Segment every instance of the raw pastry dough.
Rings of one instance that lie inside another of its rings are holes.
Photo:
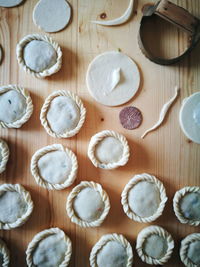
[[[50,0],[40,0],[35,7],[33,13],[33,20],[34,22],[38,27],[46,32],[56,32],[61,30],[66,27],[70,20],[71,14],[71,10],[70,6],[66,0],[58,0],[54,1]]]
[[[9,154],[9,149],[7,143],[1,139],[0,140],[0,174],[5,171],[7,162],[8,162]]]
[[[69,186],[73,183],[77,176],[78,164],[77,159],[74,153],[70,149],[66,148],[59,144],[53,144],[55,145],[50,145],[42,148],[35,153],[32,158],[31,163],[31,171],[38,185],[39,185],[50,190],[54,189],[59,190],[63,189]]]
[[[6,245],[2,239],[0,239],[0,266],[3,267],[7,267],[9,266],[10,258],[10,254],[8,249]]]
[[[156,226],[151,226],[144,228],[138,235],[136,245],[136,249],[138,253],[138,254],[142,261],[148,264],[155,265],[162,265],[166,263],[169,259],[170,258],[173,251],[174,246],[174,242],[171,235],[164,229],[162,227]]]
[[[101,185],[93,182],[82,181],[81,183],[74,188],[69,195],[67,201],[66,207],[67,213],[73,223],[75,223],[82,227],[95,227],[100,226],[105,219],[110,209],[110,205],[109,198],[106,192],[102,189]]]
[[[97,56],[90,64],[87,72],[86,79],[88,89],[90,93],[95,100],[100,103],[104,105],[111,106],[115,106],[123,104],[129,101],[136,93],[139,87],[140,81],[140,74],[137,66],[134,61],[124,54],[120,52],[114,51],[110,51]]]
[[[0,6],[5,7],[12,7],[17,6],[23,2],[25,0],[0,0]]]
[[[123,206],[124,211],[129,218],[136,221],[141,222],[151,222],[155,220],[160,216],[161,216],[164,209],[167,198],[165,189],[162,183],[154,176],[145,173],[143,174],[139,174],[134,176],[128,183],[125,187],[122,193],[121,198],[121,202]]]
[[[88,148],[88,156],[96,168],[97,167],[105,169],[114,169],[120,166],[121,166],[125,165],[128,161],[130,153],[129,152],[129,148],[128,143],[125,137],[122,135],[113,131],[105,130],[94,135],[91,139]]]
[[[27,255],[26,259],[28,267],[36,266],[39,267],[60,267],[58,266],[66,267],[69,265],[70,257],[71,259],[72,249],[71,241],[60,228],[50,228],[36,234],[32,240],[29,244],[25,254]]]
[[[8,86],[4,86],[0,87],[0,126],[4,128],[20,128],[24,123],[28,121],[28,120],[32,114],[33,110],[33,107],[32,100],[28,91],[21,87],[14,85],[6,85]]]
[[[11,230],[9,229],[15,228],[20,226],[26,222],[30,216],[33,210],[33,203],[31,199],[30,193],[24,189],[24,187],[18,184],[13,185],[11,184],[4,184],[0,185],[0,229]]]
[[[181,260],[184,264],[187,267],[196,267],[200,266],[200,233],[194,233],[187,236],[187,237],[183,239],[181,243],[180,254]]]
[[[16,50],[17,58],[19,65],[28,73],[33,75],[34,77],[41,78],[52,75],[60,70],[62,63],[62,52],[58,44],[49,37],[45,35],[32,34],[26,36],[21,40],[17,46]]]
[[[49,95],[45,101],[41,110],[40,118],[41,122],[48,134],[54,137],[62,138],[66,138],[71,137],[77,134],[80,130],[84,123],[86,114],[86,110],[80,98],[75,94],[69,91],[63,90],[59,90],[61,91],[56,91]]]
[[[120,235],[115,233],[113,234],[107,234],[101,237],[99,241],[94,245],[90,254],[90,266],[93,267],[125,267],[132,267],[133,259],[133,255],[132,248],[130,244],[125,238],[123,235]]]
[[[187,137],[188,138],[194,142],[200,144],[200,92],[198,92],[193,94],[184,100],[181,107],[179,115],[179,120],[181,128],[183,132]]]
[[[173,202],[174,211],[178,219],[181,223],[196,226],[200,225],[200,187],[185,187],[178,191],[177,191],[174,197]]]

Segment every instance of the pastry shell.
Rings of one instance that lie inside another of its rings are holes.
[[[9,266],[10,258],[10,253],[5,243],[1,238],[0,241],[0,252],[3,256],[3,260],[2,267],[7,267]]]
[[[0,152],[2,159],[0,163],[0,174],[5,171],[7,162],[8,162],[9,156],[9,149],[7,144],[4,140],[0,139]]]

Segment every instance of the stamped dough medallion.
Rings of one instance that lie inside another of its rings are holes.
[[[140,80],[140,74],[137,66],[135,62],[130,58],[126,55],[120,52],[115,51],[111,51],[102,54],[96,57],[89,65],[86,77],[86,81],[88,89],[93,98],[98,102],[104,105],[111,106],[117,106],[123,104],[127,102],[135,95],[139,88]]]
[[[31,34],[24,37],[18,44],[16,48],[16,52],[17,58],[19,64],[24,70],[26,72],[33,75],[34,77],[41,78],[52,75],[60,70],[62,63],[62,52],[60,46],[54,41],[49,37],[45,35]]]
[[[0,266],[3,267],[8,267],[10,262],[10,254],[8,249],[5,243],[1,238],[0,241]]]
[[[17,6],[26,0],[0,0],[0,6],[3,7],[12,7]]]
[[[127,184],[124,189],[121,196],[121,202],[123,206],[123,209],[126,215],[132,220],[145,223],[154,221],[160,216],[161,216],[164,209],[167,198],[165,189],[162,183],[154,176],[144,173],[140,174],[134,176]]]
[[[32,240],[29,244],[26,251],[26,256],[27,266],[30,267],[36,266],[39,267],[46,267],[44,266],[51,267],[49,266],[56,267],[67,267],[69,264],[72,252],[72,246],[71,241],[67,235],[59,228],[50,228],[36,234]]]
[[[33,107],[32,100],[28,91],[23,88],[16,85],[6,85],[8,86],[4,86],[0,87],[0,127],[5,128],[20,128],[24,123],[28,121],[31,116],[33,111]]]
[[[8,146],[6,142],[0,138],[0,174],[5,171],[7,162],[8,162],[9,156],[9,150]]]
[[[110,203],[109,198],[107,194],[103,189],[101,185],[97,183],[85,181],[82,181],[80,184],[73,188],[69,195],[67,199],[66,207],[67,213],[72,222],[75,223],[81,227],[97,227],[101,225],[107,216],[109,212],[110,208]]]
[[[54,92],[50,95],[46,99],[41,110],[40,118],[41,122],[47,133],[53,137],[62,138],[68,138],[73,136],[77,134],[80,130],[84,123],[86,115],[86,110],[80,98],[75,94],[69,91],[65,90],[60,90]]]
[[[200,233],[194,233],[187,236],[187,237],[183,239],[181,243],[180,254],[181,260],[184,264],[187,267],[199,267],[200,265]]]
[[[29,218],[33,210],[33,203],[31,199],[30,193],[24,189],[24,187],[18,184],[1,184],[0,187],[0,229],[7,230],[9,230],[13,228],[16,228],[24,224]]]
[[[128,143],[125,137],[117,132],[106,130],[103,131],[98,133],[93,136],[92,137],[89,144],[88,149],[88,156],[92,162],[95,167],[98,167],[104,169],[114,169],[118,167],[123,166],[127,163],[130,155]]]
[[[178,191],[177,191],[174,197],[173,202],[174,211],[179,221],[184,224],[187,224],[195,226],[199,226],[200,224],[200,187],[185,187]]]
[[[90,254],[90,266],[93,267],[111,267],[109,266],[116,267],[132,267],[133,259],[133,255],[132,248],[130,244],[123,235],[114,233],[115,234],[107,234],[101,237],[99,241],[94,245]]]
[[[39,185],[50,190],[55,190],[53,189],[59,190],[63,189],[69,186],[73,183],[77,176],[78,164],[77,159],[74,153],[69,149],[64,147],[60,144],[54,144],[42,148],[37,151],[33,156],[31,162],[31,172],[35,179],[38,185]]]

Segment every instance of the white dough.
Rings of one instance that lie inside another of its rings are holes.
[[[9,90],[4,93],[0,94],[0,121],[7,123],[11,123],[16,121],[22,118],[26,111],[27,106],[25,97],[21,94],[15,90]]]
[[[75,211],[78,217],[85,221],[90,222],[97,220],[101,215],[104,209],[104,203],[99,193],[92,188],[87,187],[87,188],[82,189],[80,192],[76,197],[73,204],[74,208]]]
[[[13,7],[18,5],[24,1],[25,0],[0,0],[0,6],[5,7]]]
[[[135,185],[133,187],[129,192],[128,197],[128,202],[131,209],[136,215],[143,217],[149,217],[155,214],[161,202],[159,189],[157,187],[154,183],[151,183],[146,181],[143,181],[139,182]]]
[[[187,255],[190,260],[195,264],[198,266],[200,265],[200,241],[194,241],[196,242],[192,242],[189,246],[188,250],[188,254]]]
[[[145,254],[155,259],[161,259],[166,253],[168,248],[167,241],[162,237],[158,235],[154,234],[153,234],[146,238],[144,245],[144,247],[143,249]]]
[[[113,137],[106,137],[100,141],[96,146],[95,151],[95,155],[99,162],[108,164],[109,163],[113,163],[117,162],[122,158],[123,152],[123,148],[124,148],[121,142],[117,139]]]
[[[56,32],[61,30],[66,27],[70,20],[71,14],[71,10],[70,6],[67,2],[66,0],[40,0],[35,7],[33,13],[33,20],[36,25],[40,28],[46,32]]]
[[[52,45],[45,41],[37,40],[33,40],[26,45],[24,49],[24,55],[23,55],[26,66],[37,73],[49,69],[54,65],[56,64],[57,60],[57,53],[55,49],[54,49]]]
[[[16,222],[18,218],[19,218],[24,214],[26,213],[27,209],[27,205],[23,198],[22,198],[18,192],[13,192],[7,191],[9,192],[1,192],[0,195],[0,222],[5,223],[12,223]]]
[[[129,101],[136,93],[139,87],[140,81],[140,74],[137,66],[134,61],[124,54],[119,52],[114,51],[110,51],[102,54],[96,57],[90,64],[87,72],[86,79],[88,89],[90,93],[95,100],[100,103],[104,105],[111,106],[115,106],[123,104]]]
[[[126,249],[119,243],[115,241],[108,241],[99,252],[97,255],[97,266],[100,267],[126,267],[127,265],[127,256]]]
[[[75,129],[78,124],[80,120],[80,110],[74,100],[69,97],[65,96],[60,96],[56,97],[51,101],[49,109],[47,113],[47,119],[49,124],[52,131],[58,134],[62,134],[68,131]]]
[[[41,267],[59,267],[60,265],[64,260],[66,251],[67,251],[67,244],[61,235],[57,234],[53,234],[40,241],[34,252],[33,256],[33,260],[34,266]]]
[[[180,110],[179,116],[179,120],[181,128],[185,135],[191,140],[196,143],[200,144],[200,92],[199,92],[192,94],[192,95],[184,100]]]
[[[65,151],[53,151],[48,153],[47,153],[41,157],[38,161],[38,167],[41,177],[46,181],[52,184],[60,184],[67,180],[68,177],[72,169],[72,163],[70,158]]]
[[[180,207],[181,211],[183,214],[185,218],[193,220],[200,220],[200,193],[187,193],[181,200]]]

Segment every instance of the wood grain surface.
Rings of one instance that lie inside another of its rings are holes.
[[[135,1],[134,14],[128,23],[115,27],[105,27],[92,24],[89,20],[100,19],[100,14],[105,12],[108,19],[118,17],[128,6],[128,0],[69,0],[73,11],[73,15],[70,25],[62,31],[50,36],[60,44],[63,52],[63,65],[61,70],[56,74],[46,79],[40,80],[29,75],[19,68],[16,58],[15,51],[16,45],[23,36],[33,33],[44,33],[35,26],[32,20],[32,12],[37,0],[26,0],[21,6],[13,8],[0,8],[0,43],[4,52],[4,58],[0,68],[0,85],[18,84],[30,90],[34,105],[34,112],[30,120],[21,129],[1,129],[0,134],[8,143],[11,153],[7,169],[0,177],[0,183],[21,183],[31,193],[35,206],[32,216],[24,226],[10,231],[0,231],[0,235],[6,242],[11,252],[11,267],[25,267],[25,251],[28,244],[36,233],[50,227],[61,227],[71,239],[73,244],[73,252],[70,267],[89,267],[89,254],[92,247],[104,233],[123,233],[133,246],[134,258],[134,267],[148,266],[138,258],[135,248],[137,234],[143,228],[149,225],[131,221],[123,212],[120,202],[120,195],[126,183],[136,174],[145,172],[156,175],[165,185],[169,199],[162,216],[152,224],[157,224],[167,229],[175,239],[175,248],[172,258],[165,266],[183,266],[180,260],[178,252],[181,239],[190,233],[199,232],[199,227],[193,227],[179,223],[173,212],[172,199],[176,191],[184,186],[200,186],[200,146],[189,141],[183,134],[179,126],[178,115],[182,100],[191,94],[199,90],[200,80],[200,45],[194,50],[192,54],[179,63],[173,66],[160,66],[152,63],[143,56],[138,46],[137,35],[143,6],[151,1],[141,0]],[[138,129],[131,131],[123,129],[119,122],[118,115],[122,107],[105,107],[97,103],[92,99],[87,90],[85,80],[86,73],[89,62],[97,55],[103,52],[118,49],[132,57],[137,63],[141,72],[141,84],[138,94],[128,103],[139,108],[143,114],[143,123]],[[31,157],[36,150],[44,146],[55,143],[60,143],[72,149],[77,155],[79,163],[78,177],[74,185],[67,189],[60,191],[47,191],[36,184],[30,172],[30,163]],[[87,118],[83,128],[77,136],[69,139],[54,139],[47,134],[41,125],[39,118],[40,110],[45,98],[55,90],[66,89],[77,93],[82,98],[87,109]],[[101,183],[109,195],[111,202],[111,209],[107,218],[101,227],[94,229],[82,229],[69,221],[65,209],[66,199],[71,189],[82,180],[91,180]],[[127,137],[131,150],[131,156],[127,165],[112,171],[101,170],[94,167],[87,156],[87,147],[91,136],[97,132],[106,129],[118,131]],[[161,52],[168,56],[178,53],[183,49],[185,37],[175,29],[159,25],[159,29],[152,27],[149,31],[153,46],[158,48],[158,41],[162,48]],[[174,93],[174,85],[179,85],[181,89],[181,95],[171,109],[162,127],[150,134],[143,141],[140,137],[146,129],[150,127],[157,121],[161,107]],[[194,0],[172,1],[183,6],[196,16],[200,18],[200,1]],[[163,33],[163,38],[157,39],[151,36],[158,32]]]

